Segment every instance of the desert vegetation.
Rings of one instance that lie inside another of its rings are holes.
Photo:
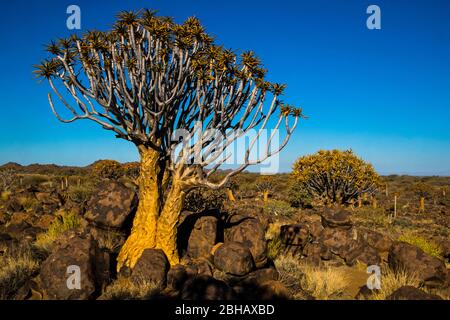
[[[366,299],[370,300],[448,298],[447,270],[449,255],[447,188],[450,184],[450,178],[441,177],[380,176],[377,189],[368,196],[360,195],[357,200],[344,203],[323,202],[320,195],[305,192],[290,174],[281,174],[268,177],[249,172],[243,172],[233,177],[232,183],[216,190],[197,189],[186,195],[178,231],[179,264],[171,266],[164,253],[155,249],[146,250],[132,271],[117,273],[115,260],[127,238],[138,204],[138,186],[125,172],[139,164],[102,162],[114,164],[120,174],[98,175],[98,164],[80,168],[35,166],[29,167],[17,166],[8,193],[0,202],[0,276],[3,299],[138,299],[171,298],[222,299],[250,297],[249,290],[259,298],[318,299]],[[67,292],[55,292],[50,283],[66,280],[65,260],[76,259],[80,265],[97,265],[101,272],[82,290],[83,294],[74,298]],[[381,290],[370,290],[366,288],[368,264],[381,267]],[[417,184],[428,191],[423,204],[422,193],[417,192]],[[39,179],[23,179],[34,175],[31,170],[38,172]],[[228,198],[228,188],[233,190],[234,200]],[[228,173],[218,171],[214,180]],[[205,289],[195,295],[193,287]],[[307,199],[306,205],[292,199]]]

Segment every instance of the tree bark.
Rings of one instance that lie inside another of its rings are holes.
[[[186,193],[182,188],[182,182],[175,176],[172,181],[172,185],[166,199],[160,216],[158,221],[157,232],[157,242],[156,247],[163,250],[167,257],[171,265],[175,265],[180,262],[177,245],[177,232],[180,216]]]
[[[140,167],[140,174],[138,179],[139,189],[139,205],[133,222],[133,226],[130,235],[121,249],[117,261],[117,271],[119,271],[124,265],[132,269],[146,248],[156,248],[156,234],[158,217],[161,205],[161,192],[158,178],[161,170],[159,156],[158,152],[143,146],[138,147],[141,158]]]

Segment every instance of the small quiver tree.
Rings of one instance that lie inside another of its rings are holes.
[[[359,198],[362,194],[371,195],[375,192],[379,185],[380,178],[371,165],[354,155],[351,150],[342,151],[338,150],[321,150],[312,155],[308,155],[300,158],[294,163],[292,177],[309,193],[316,199],[320,199],[323,204],[348,204]]]

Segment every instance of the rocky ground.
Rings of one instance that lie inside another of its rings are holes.
[[[136,187],[127,179],[101,180],[89,187],[89,192],[83,189],[84,178],[59,179],[55,181],[21,182],[8,192],[3,192],[0,201],[0,299],[287,299],[449,299],[449,265],[448,208],[436,204],[436,208],[426,216],[408,213],[407,206],[395,218],[380,212],[380,207],[390,210],[381,198],[377,210],[365,203],[362,207],[334,208],[313,207],[304,209],[281,205],[282,192],[272,191],[269,199],[264,201],[256,189],[250,192],[242,183],[234,201],[221,197],[215,199],[214,208],[194,209],[188,205],[179,226],[179,248],[183,263],[171,267],[162,250],[146,249],[133,270],[123,270],[116,274],[116,257],[129,232],[138,201]],[[367,266],[378,266],[381,271],[381,289],[370,290],[367,286]],[[81,273],[81,289],[68,289],[68,266],[79,266]],[[424,238],[425,244],[411,241],[405,230],[422,232],[432,225],[440,225],[438,230],[428,230]],[[222,205],[217,206],[218,199],[222,199]]]

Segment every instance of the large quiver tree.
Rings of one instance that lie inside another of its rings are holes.
[[[278,152],[285,146],[301,115],[301,110],[282,103],[279,99],[285,85],[271,84],[264,79],[265,71],[251,51],[239,56],[216,45],[196,18],[189,18],[182,24],[176,24],[169,18],[155,16],[154,12],[146,10],[141,13],[127,12],[120,13],[112,31],[107,32],[91,31],[80,37],[74,36],[51,43],[47,49],[51,56],[37,67],[36,73],[47,80],[56,95],[65,107],[65,117],[56,110],[50,92],[47,97],[54,113],[59,120],[66,123],[81,119],[88,119],[115,133],[117,137],[135,143],[141,157],[139,183],[140,201],[131,232],[118,257],[118,270],[125,265],[132,269],[145,248],[160,248],[166,253],[171,264],[179,263],[176,241],[179,218],[185,196],[191,190],[198,187],[221,188],[233,176],[253,164],[259,164]],[[219,181],[212,182],[211,177],[230,157],[225,154],[232,143],[250,132],[255,133],[246,147],[242,161]],[[258,139],[269,125],[274,129],[285,127],[285,137],[275,148],[271,140],[276,135],[271,135],[264,154],[254,159],[250,156]],[[211,128],[221,136],[211,135]]]

